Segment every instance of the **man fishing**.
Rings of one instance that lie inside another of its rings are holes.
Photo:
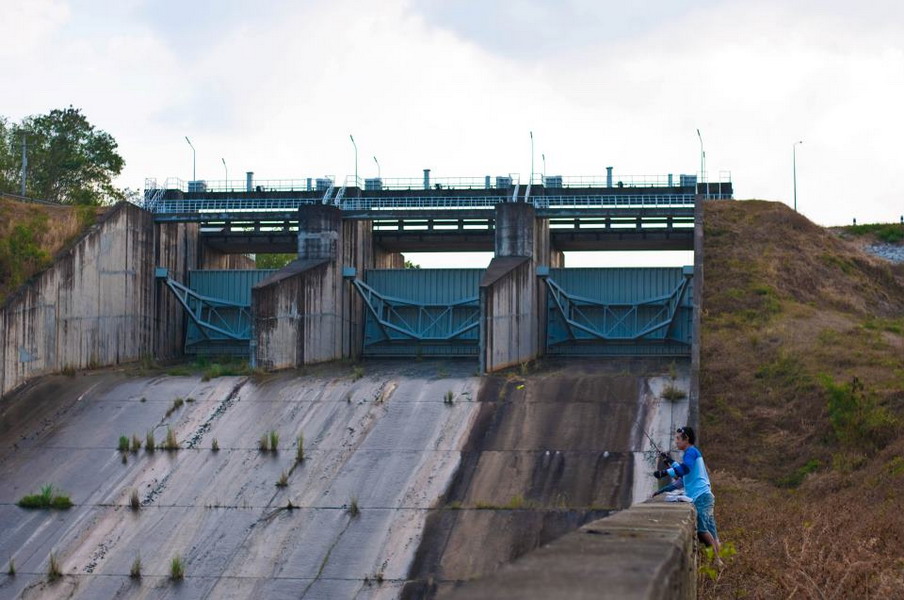
[[[667,453],[661,452],[660,455],[670,467],[652,474],[658,479],[669,476],[683,479],[685,493],[695,504],[697,515],[697,533],[701,541],[714,549],[715,561],[716,566],[721,568],[723,563],[719,555],[720,546],[714,514],[714,499],[709,478],[702,454],[695,445],[696,435],[691,427],[686,426],[676,429],[675,442],[677,449],[684,452],[682,462],[673,461]]]

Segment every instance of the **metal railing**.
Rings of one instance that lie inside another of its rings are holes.
[[[281,179],[251,180],[251,191],[269,192],[274,191],[291,192],[314,191],[324,191],[326,187],[334,185],[335,176],[327,175],[319,177],[296,179]],[[160,189],[181,191],[185,193],[194,192],[235,192],[244,193],[248,191],[247,180],[199,180],[195,182],[186,181],[179,178],[167,178]],[[157,180],[152,178],[147,178],[145,190],[156,190]]]
[[[365,190],[422,190],[429,189],[433,190],[442,189],[469,190],[490,189],[508,189],[518,184],[521,176],[516,172],[503,175],[487,175],[479,177],[432,177],[428,179],[422,178],[363,178],[352,176],[346,177],[345,187],[358,187]]]

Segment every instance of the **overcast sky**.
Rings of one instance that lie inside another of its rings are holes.
[[[702,131],[709,179],[730,171],[737,197],[792,201],[792,145],[797,139],[798,202],[801,212],[823,225],[896,220],[904,213],[904,4],[898,0],[697,0],[604,1],[600,0],[334,0],[242,2],[235,0],[0,0],[5,29],[0,47],[1,114],[14,120],[73,104],[117,139],[127,165],[119,184],[142,189],[145,177],[191,177],[191,151],[183,137],[189,135],[196,149],[199,179],[223,179],[223,157],[234,180],[253,169],[260,180],[354,174],[353,133],[359,148],[359,175],[376,176],[375,154],[385,177],[416,177],[428,166],[437,177],[531,172],[530,130],[535,134],[537,172],[546,154],[546,174],[601,175],[610,164],[618,175],[697,173],[701,154],[696,128]]]

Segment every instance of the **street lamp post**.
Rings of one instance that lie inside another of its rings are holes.
[[[184,136],[189,146],[191,147],[193,155],[193,174],[192,181],[196,181],[196,152],[191,142],[187,136]]]
[[[542,165],[543,163],[542,181],[543,185],[545,185],[545,181],[546,165],[545,153],[541,153]]]
[[[698,127],[697,132],[698,138],[700,142],[701,161],[700,172],[701,184],[705,184],[705,153],[703,144],[702,135]],[[705,189],[704,198],[706,199],[708,195],[708,185]]]
[[[797,195],[796,172],[796,145],[804,143],[802,141],[796,141],[792,146],[793,170],[793,189],[794,207],[794,211],[797,212]]]
[[[221,157],[221,160],[224,167],[225,177],[225,188],[227,192],[229,188],[228,169],[228,168],[226,164],[225,160],[226,159]]]
[[[533,182],[534,168],[534,137],[532,131],[530,131],[531,149],[531,171],[529,184]]]
[[[373,156],[373,158],[376,164],[378,171],[378,179],[382,179],[381,176],[381,168],[376,156]]]
[[[354,147],[355,157],[355,185],[357,188],[358,182],[358,151],[356,143],[352,134],[348,135]]]

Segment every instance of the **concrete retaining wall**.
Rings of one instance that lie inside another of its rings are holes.
[[[538,321],[536,314],[537,282],[533,261],[526,257],[497,257],[492,260],[480,284],[481,325],[480,332],[480,359],[482,372],[490,372],[525,362],[537,357],[539,352]]]
[[[5,394],[33,377],[47,373],[117,364],[150,356],[165,358],[181,353],[182,314],[154,281],[154,268],[158,263],[178,274],[193,266],[197,256],[195,237],[196,225],[169,225],[156,230],[152,215],[133,205],[123,203],[114,208],[71,247],[59,255],[52,266],[38,275],[8,298],[0,310],[0,394]]]
[[[649,502],[635,505],[628,509],[584,526],[502,568],[494,575],[465,585],[444,597],[455,600],[484,600],[570,598],[608,598],[622,600],[679,600],[696,598],[695,514],[693,505],[682,503]]]

